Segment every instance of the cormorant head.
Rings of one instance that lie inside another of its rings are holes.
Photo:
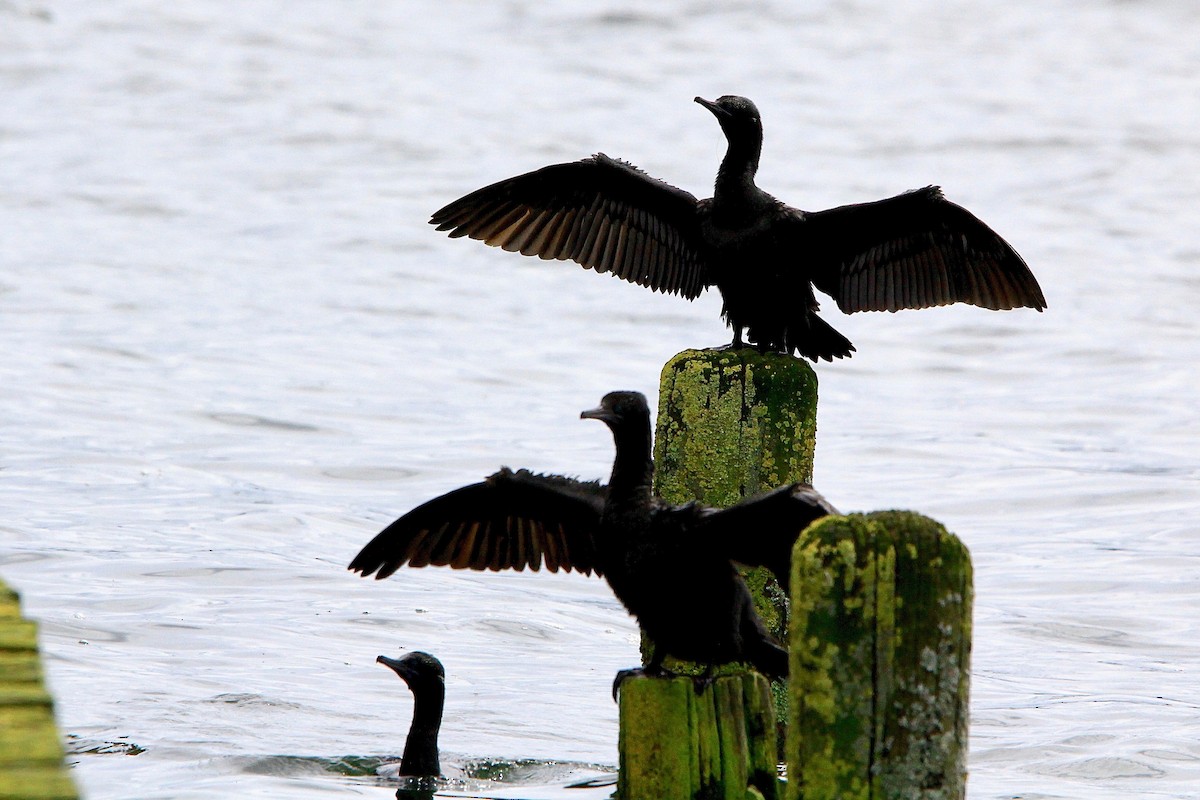
[[[425,652],[413,651],[398,659],[394,659],[381,655],[375,660],[389,667],[404,680],[415,696],[420,695],[433,689],[444,693],[444,684],[445,674],[443,666],[437,658]]]
[[[717,119],[728,140],[732,142],[736,139],[757,139],[761,142],[762,132],[761,119],[757,108],[754,103],[745,97],[730,95],[725,95],[712,102],[696,96],[695,101],[711,111]]]
[[[605,395],[599,407],[581,412],[580,417],[584,419],[597,419],[603,421],[614,431],[630,425],[644,427],[648,425],[649,411],[647,400],[643,394],[633,391],[614,391]]]

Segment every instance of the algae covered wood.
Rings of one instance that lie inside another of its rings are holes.
[[[79,796],[63,764],[63,755],[54,718],[51,699],[43,684],[41,666],[37,649],[36,624],[21,618],[18,595],[0,581],[0,800],[73,800]]]
[[[776,800],[781,796],[776,770],[777,757],[774,719],[767,680],[754,672],[719,677],[697,694],[692,679],[637,676],[626,679],[621,685],[618,798],[629,800],[742,800],[753,797]]]
[[[790,716],[786,747],[789,800],[882,800],[894,798],[958,799],[965,797],[973,568],[965,545],[936,522],[912,512],[891,511],[818,519],[797,541],[793,556],[790,635]]]
[[[726,507],[755,494],[795,481],[811,482],[815,444],[817,387],[816,374],[805,360],[778,353],[761,353],[749,347],[736,350],[686,350],[673,357],[662,369],[655,445],[656,493],[670,502],[681,503],[696,500],[711,506]]]

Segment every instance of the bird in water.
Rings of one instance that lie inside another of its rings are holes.
[[[786,586],[793,542],[812,521],[836,511],[810,485],[793,483],[721,510],[694,503],[674,506],[654,496],[649,406],[642,393],[623,391],[606,394],[598,408],[582,412],[581,418],[604,421],[611,430],[616,448],[609,484],[503,468],[482,482],[462,487],[418,506],[388,526],[359,552],[348,568],[384,579],[401,567],[445,566],[482,570],[558,568],[602,576],[656,647],[644,672],[660,675],[666,655],[712,667],[731,662],[747,662],[771,678],[788,674],[787,653],[769,634],[753,609],[752,598],[734,563],[770,567]],[[626,676],[642,669],[622,671],[614,687]]]
[[[408,733],[402,757],[399,776],[436,777],[441,774],[439,758],[438,737],[443,714],[445,687],[445,674],[443,666],[437,658],[427,653],[414,650],[397,660],[380,654],[376,660],[390,668],[407,684],[414,697],[413,716]]]
[[[716,116],[727,140],[727,150],[717,174],[713,197],[702,200],[603,153],[575,162],[553,165],[480,188],[433,213],[430,222],[453,237],[467,236],[524,255],[571,261],[652,289],[694,299],[707,287],[716,286],[723,299],[722,317],[733,330],[732,348],[744,347],[743,333],[760,351],[798,352],[811,360],[848,357],[855,349],[849,340],[815,314],[819,308],[813,287],[832,297],[843,312],[915,309],[961,302],[996,310],[1046,307],[1042,289],[1022,258],[1007,242],[967,210],[945,199],[939,187],[930,186],[878,201],[807,212],[786,205],[755,185],[762,144],[762,126],[758,108],[745,97],[723,96],[714,101],[694,98]]]

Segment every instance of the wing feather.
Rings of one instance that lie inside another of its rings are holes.
[[[653,178],[627,163],[598,154],[582,161],[553,165],[481,188],[453,202],[433,214],[429,222],[452,237],[467,236],[510,251],[557,260],[571,260],[598,272],[609,272],[628,281],[659,291],[695,298],[706,286],[696,198],[687,192]]]
[[[814,521],[827,515],[840,513],[819,493],[806,483],[794,483],[742,501],[726,509],[704,509],[702,519],[696,527],[696,534],[708,546],[725,553],[730,559],[749,566],[764,566],[771,569],[779,583],[786,589],[789,583],[792,547],[800,533]]]
[[[478,539],[478,534],[481,526],[478,522],[467,525],[457,548],[447,566],[457,569],[467,568],[471,563],[472,556]]]
[[[445,566],[478,570],[539,569],[543,561],[550,572],[560,569],[599,574],[594,539],[607,490],[597,483],[504,468],[481,483],[465,486],[420,505],[385,528],[360,551],[348,568],[367,575],[385,578],[401,567]]]
[[[945,199],[938,187],[931,186],[883,200],[797,215],[794,230],[807,256],[814,285],[834,298],[843,312],[894,310],[927,307],[963,302],[995,310],[1030,307],[1041,311],[1047,306],[1042,290],[1024,260],[1006,241],[966,209]]]

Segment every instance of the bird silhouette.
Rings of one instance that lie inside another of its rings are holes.
[[[384,529],[360,551],[348,567],[364,576],[389,577],[400,567],[446,566],[479,570],[565,569],[602,576],[656,646],[645,672],[661,675],[665,655],[712,666],[744,660],[772,678],[787,674],[787,654],[770,635],[754,611],[751,596],[734,563],[769,566],[786,585],[794,539],[815,519],[836,512],[811,485],[790,484],[722,510],[696,504],[672,505],[653,495],[650,418],[646,397],[636,392],[607,393],[598,408],[583,412],[581,418],[602,420],[611,429],[616,450],[609,484],[503,468],[480,483],[462,487],[416,507]]]
[[[848,357],[855,347],[815,313],[820,309],[813,287],[832,297],[843,312],[915,309],[961,302],[996,310],[1047,306],[1040,286],[1020,255],[1002,238],[967,210],[945,199],[939,187],[930,186],[881,200],[809,213],[786,205],[755,185],[762,144],[762,123],[757,107],[745,97],[723,96],[714,101],[694,98],[715,115],[727,139],[727,150],[717,174],[713,197],[705,200],[650,176],[630,164],[599,153],[580,161],[553,165],[486,186],[444,206],[429,221],[453,237],[467,236],[524,255],[565,260],[656,290],[694,299],[705,289],[715,285],[723,298],[722,316],[734,332],[732,348],[744,347],[743,330],[751,343],[765,351],[797,352],[812,360]]]

